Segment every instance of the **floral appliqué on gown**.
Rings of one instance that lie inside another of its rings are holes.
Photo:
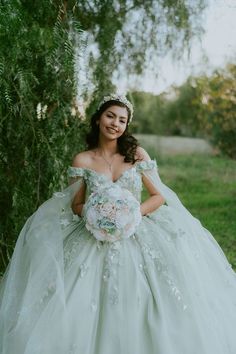
[[[110,242],[97,240],[87,229],[83,218],[73,215],[70,208],[71,201],[82,180],[86,183],[88,195],[102,188],[116,184],[126,193],[127,189],[141,203],[142,177],[146,172],[156,170],[156,162],[152,160],[139,162],[127,170],[114,183],[107,176],[90,169],[69,167],[68,176],[75,179],[75,183],[65,191],[55,193],[54,197],[36,213],[37,219],[27,223],[19,244],[19,252],[26,254],[26,262],[19,265],[20,272],[26,270],[27,280],[22,274],[23,282],[22,286],[31,286],[30,291],[20,290],[20,301],[13,298],[11,303],[18,309],[18,315],[7,312],[8,316],[12,314],[12,321],[5,320],[6,324],[0,324],[2,344],[0,354],[7,354],[236,354],[235,328],[236,324],[236,276],[220,247],[208,230],[203,227],[198,220],[193,220],[167,203],[148,215],[143,217],[134,234],[128,238]],[[34,244],[39,246],[38,260],[31,261],[29,254],[37,252],[32,248],[24,249],[31,235],[36,240]],[[11,288],[6,274],[1,291],[3,304]],[[13,264],[8,271],[10,275],[15,266],[13,256]],[[37,269],[38,274],[36,279],[31,273]],[[40,254],[44,263],[40,271]],[[52,237],[43,236],[47,231]],[[5,319],[4,308],[0,308]]]

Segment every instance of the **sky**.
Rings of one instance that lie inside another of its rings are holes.
[[[165,57],[160,64],[160,75],[158,79],[154,79],[151,72],[147,72],[140,78],[135,80],[139,91],[151,92],[157,94],[168,90],[173,85],[180,85],[186,80],[189,75],[197,75],[203,73],[209,74],[216,68],[224,67],[227,62],[236,62],[236,0],[209,0],[209,6],[205,12],[203,26],[205,30],[205,34],[201,37],[201,42],[194,41],[191,46],[191,54],[189,58],[183,57],[180,62],[173,62],[170,57]],[[118,91],[123,92],[129,89],[125,81],[118,86]]]

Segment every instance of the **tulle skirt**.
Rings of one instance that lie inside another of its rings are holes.
[[[193,233],[189,224],[171,207],[163,205],[157,211],[143,218],[135,234],[129,238],[111,243],[98,241],[86,230],[83,219],[74,220],[63,227],[63,269],[59,269],[60,248],[53,255],[51,263],[45,265],[53,247],[53,241],[48,248],[46,234],[56,234],[52,223],[45,222],[37,230],[40,250],[42,239],[46,247],[33,264],[24,259],[24,266],[16,279],[22,278],[22,288],[31,282],[30,295],[35,289],[35,302],[27,301],[27,292],[22,290],[21,302],[18,298],[18,315],[12,313],[12,322],[5,320],[1,328],[0,338],[2,339],[1,354],[236,354],[236,276],[219,245],[208,231],[203,226],[198,234]],[[11,296],[6,274],[1,293]],[[35,249],[28,250],[25,254],[35,254]],[[25,227],[29,235],[30,221]],[[41,272],[37,280],[32,275]],[[43,253],[48,249],[48,257]],[[8,308],[7,315],[11,314]]]

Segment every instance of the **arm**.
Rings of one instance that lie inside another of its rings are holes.
[[[150,197],[144,201],[141,205],[141,213],[143,216],[155,210],[165,203],[165,200],[163,196],[157,191],[153,185],[146,176],[142,178],[143,182],[149,193]]]
[[[165,199],[161,194],[155,187],[147,177],[143,176],[142,179],[143,183],[147,190],[150,196],[150,197],[143,202],[140,207],[141,211],[141,213],[143,216],[157,209],[162,205],[165,203]],[[150,157],[146,151],[142,148],[138,146],[137,153],[137,157],[141,160],[146,161],[150,161]]]
[[[73,213],[78,215],[81,216],[83,207],[85,202],[86,186],[87,185],[83,182],[82,181],[82,185],[77,193],[74,198],[72,202],[71,206]]]
[[[86,190],[86,185],[84,181],[82,181],[82,184],[79,190],[75,196],[72,202],[71,206],[73,213],[78,215],[81,216],[83,207],[85,202]],[[86,159],[83,152],[82,154],[77,154],[74,159],[72,165],[74,167],[80,167],[84,168],[86,163]]]

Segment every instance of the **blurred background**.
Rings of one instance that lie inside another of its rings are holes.
[[[236,23],[236,0],[85,0],[53,1],[49,0],[33,1],[9,0],[0,2],[0,123],[1,136],[0,145],[1,220],[0,231],[0,269],[3,274],[9,261],[18,235],[27,218],[56,190],[64,188],[67,183],[66,171],[72,160],[74,154],[85,149],[84,137],[88,128],[89,118],[103,95],[115,91],[127,95],[135,107],[134,119],[130,130],[158,163],[160,176],[165,183],[175,190],[184,204],[212,233],[222,248],[231,264],[236,269]]]

